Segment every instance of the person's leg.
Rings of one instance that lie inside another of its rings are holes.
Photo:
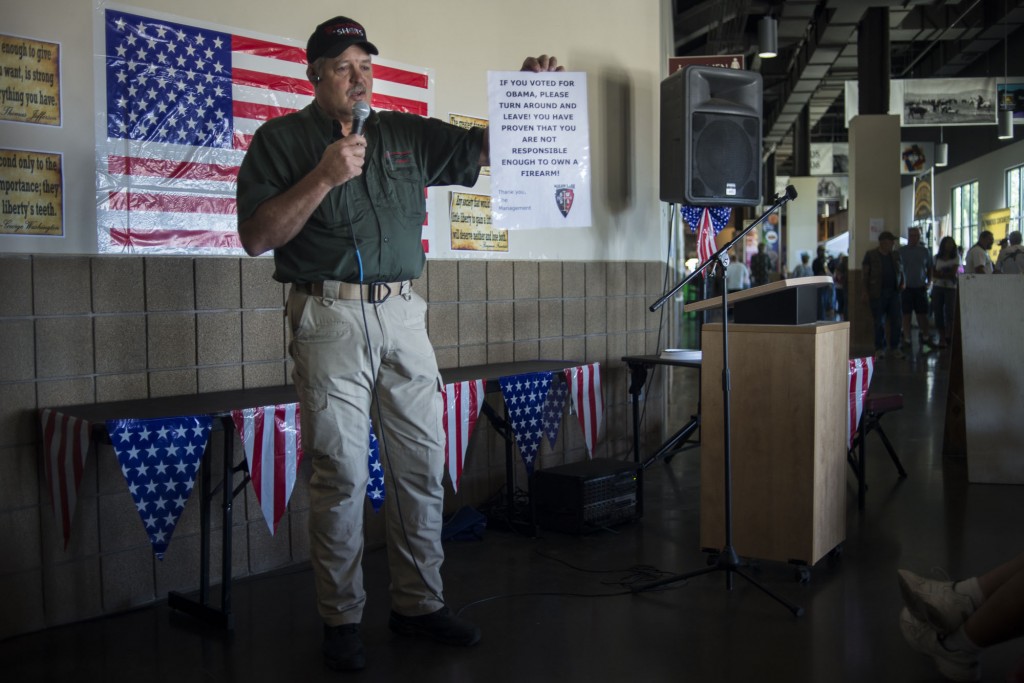
[[[946,344],[951,344],[953,335],[954,319],[956,314],[957,296],[957,288],[951,288],[946,291],[945,308],[945,329],[941,331],[944,335]]]
[[[934,286],[932,290],[932,302],[935,318],[935,325],[937,338],[937,343],[940,347],[945,345],[945,336],[946,319],[945,300],[947,295],[948,289],[940,286]]]
[[[1024,552],[1014,558],[979,576],[954,582],[928,579],[902,569],[898,571],[898,581],[905,603],[915,618],[927,623],[940,634],[951,633],[967,621],[1009,581],[1024,574]]]
[[[928,292],[926,288],[922,288],[916,292],[915,311],[919,329],[919,339],[926,343],[931,343],[930,332],[930,328],[928,312],[929,305],[928,296]]]
[[[330,301],[293,291],[288,305],[293,334],[290,349],[294,362],[293,378],[300,398],[303,452],[313,462],[310,486],[310,551],[320,615],[327,627],[360,623],[365,597],[362,583],[363,521],[364,497],[368,474],[368,452],[370,367],[360,319],[352,310],[359,302]]]
[[[308,296],[292,289],[287,307],[292,333],[290,352],[295,363],[292,377],[299,395],[303,452],[312,465],[309,524],[310,554],[319,613],[324,623],[322,650],[327,666],[341,670],[357,670],[365,667],[365,654],[359,631],[365,599],[362,572],[364,498],[368,476],[369,390],[371,379],[361,320],[351,302]]]
[[[902,324],[901,315],[901,298],[898,292],[888,296],[886,315],[889,321],[889,348],[896,357],[902,357],[902,353],[899,348]]]
[[[880,297],[870,299],[869,305],[870,305],[874,328],[874,346],[876,353],[883,353],[886,347],[885,338],[884,316],[883,299]]]
[[[998,590],[1001,586],[1012,578],[1019,574],[1024,573],[1024,552],[1014,558],[977,577],[980,588],[986,600]]]
[[[381,360],[378,386],[380,403],[381,451],[384,462],[387,544],[392,609],[388,628],[402,635],[427,637],[449,645],[472,646],[481,640],[480,629],[470,622],[452,614],[445,605],[440,570],[444,558],[441,540],[445,443],[442,385],[432,345],[426,333],[425,319],[426,305],[422,298],[410,292],[406,295],[396,295],[375,309],[385,332],[385,343]]]
[[[986,601],[968,618],[963,627],[964,635],[974,644],[979,647],[988,647],[1024,635],[1024,570],[1018,569],[1012,575],[992,579],[992,586],[997,579],[999,585],[990,593],[986,592]],[[985,578],[990,577],[991,573],[979,578],[979,582],[986,586]],[[1005,569],[1007,564],[999,569]]]
[[[901,291],[899,296],[902,313],[902,339],[909,343],[912,338],[911,317],[911,313],[913,309],[913,291],[908,288]]]
[[[392,609],[409,617],[428,614],[444,606],[440,568],[443,561],[441,538],[445,436],[442,421],[441,381],[434,353],[425,329],[426,304],[418,295],[410,294],[408,299],[398,294],[375,308],[385,330],[386,342],[380,365],[378,388],[381,415],[379,420],[381,456],[385,471],[385,502]]]

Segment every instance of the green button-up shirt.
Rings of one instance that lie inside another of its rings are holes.
[[[331,190],[293,240],[274,250],[276,281],[302,283],[336,280],[347,282],[398,281],[419,278],[425,261],[421,238],[426,214],[425,187],[444,185],[474,185],[480,172],[479,161],[485,130],[480,128],[466,130],[437,120],[384,110],[372,114],[363,130],[368,143],[363,174]],[[238,174],[237,205],[239,223],[251,216],[261,203],[292,187],[318,164],[326,147],[333,141],[332,121],[314,102],[297,112],[268,121],[256,131]]]

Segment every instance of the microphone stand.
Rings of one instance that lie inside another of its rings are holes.
[[[728,345],[728,306],[723,255],[755,227],[761,224],[770,215],[797,196],[795,188],[790,184],[782,197],[777,195],[773,200],[773,205],[751,224],[742,230],[666,294],[649,307],[650,312],[655,312],[669,299],[684,286],[714,264],[718,264],[722,275],[721,300],[723,366],[722,374],[724,447],[724,468],[725,544],[711,566],[690,572],[670,576],[631,588],[634,593],[644,592],[661,586],[717,571],[725,571],[727,590],[733,590],[733,574],[739,576],[786,607],[795,617],[803,616],[803,608],[790,602],[766,588],[753,578],[740,570],[744,564],[740,561],[733,545],[732,512],[731,446],[730,437],[730,379]]]

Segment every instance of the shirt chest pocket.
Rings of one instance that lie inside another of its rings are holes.
[[[412,152],[388,151],[383,154],[383,167],[381,171],[381,202],[404,218],[414,222],[415,227],[421,226],[426,219],[425,191],[420,168]]]

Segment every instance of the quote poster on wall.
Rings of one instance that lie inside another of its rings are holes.
[[[465,115],[457,114],[449,114],[449,123],[456,126],[466,129],[478,127],[486,129],[488,125],[487,119]],[[490,166],[481,167],[480,175],[485,176],[490,176]]]
[[[503,229],[585,227],[591,226],[591,179],[586,74],[581,72],[547,72],[539,73],[517,71],[513,72],[488,72],[490,158],[492,171],[492,220],[495,227]]]
[[[12,235],[63,236],[62,154],[52,153],[0,148],[0,235]]]
[[[60,126],[61,118],[59,44],[8,35],[0,34],[0,120]]]
[[[451,249],[463,251],[509,252],[508,230],[493,228],[491,221],[491,198],[485,195],[455,192],[450,192],[449,215],[451,230]]]

